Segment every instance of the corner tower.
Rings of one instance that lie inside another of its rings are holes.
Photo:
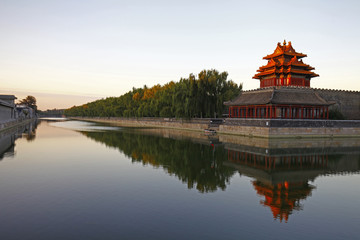
[[[275,50],[272,54],[263,57],[263,59],[268,60],[267,65],[261,67],[256,71],[259,72],[252,77],[260,80],[260,88],[268,87],[281,86],[293,86],[310,87],[310,82],[311,78],[320,76],[310,70],[316,69],[302,62],[302,58],[306,57],[306,54],[296,52],[289,40],[288,45],[285,40],[282,46],[279,42]]]

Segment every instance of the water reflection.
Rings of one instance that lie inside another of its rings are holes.
[[[69,121],[55,122],[51,121],[50,126],[72,129],[79,132],[88,138],[124,153],[133,162],[164,170],[168,174],[176,177],[190,189],[196,189],[201,193],[208,193],[225,190],[231,184],[231,180],[238,174],[251,178],[251,184],[259,199],[259,204],[271,211],[273,218],[282,222],[287,222],[291,214],[306,208],[305,200],[309,199],[314,191],[322,191],[313,185],[314,180],[320,176],[343,174],[359,174],[360,168],[360,139],[267,139],[251,138],[223,135],[210,137],[201,133],[185,131],[160,129],[140,129],[118,128],[90,123]],[[37,123],[33,122],[0,133],[0,160],[7,156],[14,155],[15,140],[22,137],[30,141],[35,140]],[[55,135],[52,130],[49,135]],[[41,135],[39,131],[39,141]]]
[[[38,121],[34,121],[29,123],[20,125],[0,132],[0,160],[1,160],[5,157],[13,157],[15,154],[15,141],[20,138],[24,138],[28,141],[32,141],[35,139],[36,135],[36,129],[38,125]]]
[[[274,219],[287,222],[291,214],[304,208],[302,201],[310,197],[315,187],[310,182],[323,175],[342,174],[358,174],[360,169],[360,139],[339,139],[281,140],[258,139],[229,136],[209,137],[202,134],[172,130],[143,129],[135,131],[127,130],[116,132],[112,131],[98,132],[81,132],[86,136],[96,141],[104,143],[108,146],[117,148],[135,162],[141,162],[145,165],[151,165],[157,168],[162,167],[171,175],[175,175],[190,188],[195,188],[203,193],[215,191],[219,189],[225,190],[230,181],[231,177],[237,173],[253,178],[252,184],[257,194],[261,197],[260,204],[270,208]]]
[[[308,140],[271,140],[262,146],[247,145],[243,144],[225,143],[225,147],[228,151],[228,161],[225,165],[235,167],[240,173],[254,178],[252,184],[258,195],[265,197],[259,203],[270,208],[275,219],[288,221],[289,215],[295,210],[302,210],[303,208],[301,201],[310,196],[315,187],[308,183],[317,177],[322,175],[335,174],[359,173],[360,168],[359,149],[359,140],[355,139],[347,139],[345,140]]]
[[[217,148],[210,142],[207,144],[195,142],[190,139],[184,139],[180,140],[147,134],[143,131],[135,131],[125,130],[118,132],[111,131],[101,132],[83,132],[84,135],[97,141],[104,143],[108,146],[116,148],[132,159],[133,162],[140,162],[145,165],[150,165],[156,167],[161,167],[166,170],[168,174],[177,176],[182,182],[186,183],[189,189],[195,188],[201,192],[212,192],[218,189],[225,190],[227,184],[229,184],[230,179],[237,170],[223,165],[226,159],[226,150],[221,147]]]

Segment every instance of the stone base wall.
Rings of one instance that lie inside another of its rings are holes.
[[[331,137],[345,137],[356,136],[360,137],[360,128],[356,127],[350,128],[333,128],[327,127],[323,128],[310,127],[306,128],[271,128],[269,132],[269,136],[272,137],[285,137],[289,136],[294,137],[316,137],[320,136]]]
[[[0,123],[0,131],[3,131],[18,125],[26,123],[35,120],[33,119],[16,119],[16,120]]]
[[[264,127],[244,126],[240,126],[224,125],[220,125],[219,130],[220,133],[226,134],[239,135],[245,136],[264,137],[269,137],[270,132],[268,127]]]
[[[287,120],[281,119],[226,119],[225,124],[219,126],[219,132],[221,133],[260,137],[273,138],[284,137],[282,138],[303,137],[360,137],[360,121],[354,120],[305,120],[291,119]]]

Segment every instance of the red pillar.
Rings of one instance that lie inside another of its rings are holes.
[[[287,107],[286,112],[290,112],[288,114],[288,118],[291,118],[291,107],[289,107],[291,106]]]
[[[312,119],[314,119],[314,107],[312,107],[312,112],[311,110],[312,115]]]
[[[327,115],[326,119],[329,119],[329,111],[327,106],[326,108]]]
[[[292,113],[292,107],[290,105],[289,110],[289,118],[292,119],[293,118]]]
[[[265,118],[268,118],[268,106],[266,106],[265,109]]]
[[[267,169],[267,156],[265,156],[265,169]]]
[[[298,106],[296,109],[296,117],[298,120],[299,116],[299,112],[300,108]]]

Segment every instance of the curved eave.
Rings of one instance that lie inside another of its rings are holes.
[[[259,70],[260,70],[272,67],[276,66],[276,64],[274,63],[269,63],[271,64],[264,65],[260,67],[259,66]]]
[[[276,73],[274,69],[273,71],[266,71],[255,74],[253,77],[255,80],[256,78],[260,79],[260,77],[268,75],[271,75]]]
[[[291,69],[287,71],[289,72],[287,73],[294,73],[298,74],[307,75],[313,77],[318,77],[319,75],[313,72],[308,71],[304,70],[301,70]]]
[[[293,52],[295,53],[284,52],[282,53],[277,53],[273,54],[275,53],[266,56],[264,57],[262,58],[266,60],[271,60],[269,59],[274,58],[282,55],[295,56],[299,59],[304,57],[308,57],[307,56],[306,54],[299,53]]]
[[[310,66],[310,65],[299,62],[290,62],[286,65],[291,66],[303,67],[306,68],[308,70],[312,70],[316,69]]]

